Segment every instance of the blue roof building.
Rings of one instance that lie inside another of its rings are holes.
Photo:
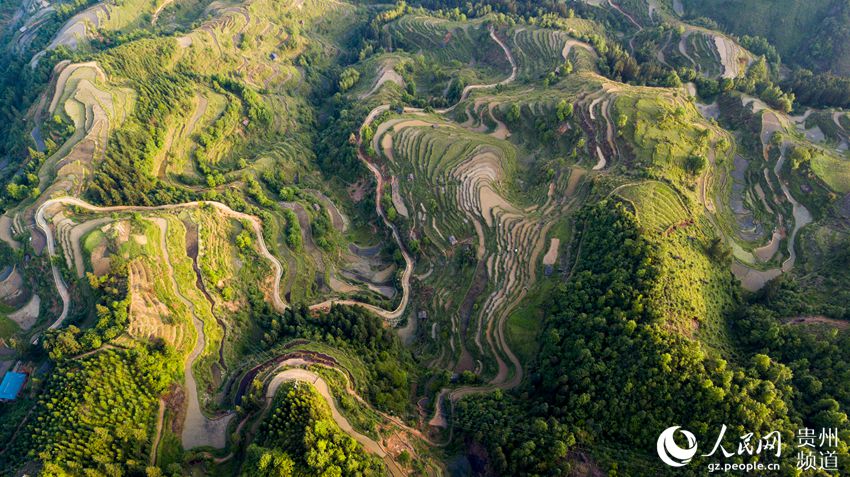
[[[10,371],[6,373],[0,385],[0,400],[13,400],[17,398],[26,381],[27,375],[23,373],[13,372]]]

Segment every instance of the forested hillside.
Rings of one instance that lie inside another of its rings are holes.
[[[89,476],[439,476],[605,476],[705,475],[726,469],[749,475],[817,476],[850,474],[848,333],[850,328],[850,78],[845,63],[846,2],[636,0],[552,1],[182,0],[2,0],[0,7],[0,375],[0,475]]]
[[[829,0],[818,0],[807,2],[785,1],[780,2],[723,0],[695,1],[683,0],[685,13],[694,17],[705,17],[715,21],[725,29],[737,35],[757,36],[767,39],[783,57],[791,62],[820,72],[827,71],[839,74],[848,74],[850,62],[847,58],[846,40],[850,30],[847,25],[850,13],[845,2]]]

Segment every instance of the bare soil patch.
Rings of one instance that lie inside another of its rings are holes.
[[[0,283],[0,301],[11,306],[21,306],[28,296],[24,293],[24,281],[20,272],[15,267],[7,278]]]
[[[835,319],[820,315],[816,315],[814,316],[801,316],[793,318],[787,321],[787,324],[792,325],[824,325],[843,330],[850,328],[850,322],[843,320]]]
[[[0,216],[0,239],[8,244],[14,249],[19,249],[21,246],[21,244],[12,238],[12,222],[11,218],[4,214],[5,215]]]
[[[544,256],[542,261],[544,265],[553,265],[557,261],[560,243],[560,239],[556,238],[551,238],[549,248]]]
[[[39,313],[41,301],[39,295],[33,294],[29,302],[23,307],[8,315],[8,318],[16,322],[20,326],[22,330],[29,330],[36,323]]]

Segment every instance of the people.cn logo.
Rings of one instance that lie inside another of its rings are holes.
[[[661,433],[657,441],[657,452],[661,460],[666,464],[673,467],[682,467],[689,463],[697,451],[697,443],[694,434],[688,431],[683,429],[679,431],[687,441],[686,449],[681,447],[675,442],[674,436],[681,426],[674,426],[668,428]]]

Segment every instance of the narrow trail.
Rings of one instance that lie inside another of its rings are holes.
[[[156,465],[158,450],[161,438],[164,419],[165,407],[165,402],[161,399],[159,401],[154,438],[149,458],[149,465],[153,466]]]
[[[611,0],[608,0],[609,5],[623,15],[638,29],[634,36],[633,34],[629,42],[630,51],[635,52],[634,42],[635,38],[643,29],[642,25],[641,25],[628,13],[623,10],[615,3]]]
[[[687,39],[691,33],[691,31],[686,31],[681,37],[678,45],[678,49],[681,54],[693,65],[695,69],[698,68],[697,62],[691,57],[687,51]]]
[[[439,114],[445,114],[451,112],[461,103],[466,100],[472,91],[482,89],[491,89],[502,85],[506,85],[515,81],[518,72],[518,68],[512,54],[506,44],[495,34],[495,30],[491,27],[489,30],[490,38],[500,46],[505,54],[511,66],[511,72],[509,76],[500,82],[489,84],[485,84],[469,85],[464,88],[458,102],[447,108],[434,110]]]
[[[51,269],[53,278],[59,295],[62,301],[62,310],[59,317],[47,329],[55,329],[60,326],[67,316],[69,308],[70,300],[68,289],[56,264],[51,260]],[[46,241],[48,254],[51,259],[56,256],[55,245],[53,236],[44,217],[44,212],[45,208],[55,202],[48,200],[37,209],[35,216],[36,225],[40,228],[46,237]],[[37,340],[37,334],[33,339]]]
[[[171,4],[175,0],[165,0],[164,2],[157,7],[152,16],[151,23],[151,25],[156,25],[160,14],[167,6]]]

